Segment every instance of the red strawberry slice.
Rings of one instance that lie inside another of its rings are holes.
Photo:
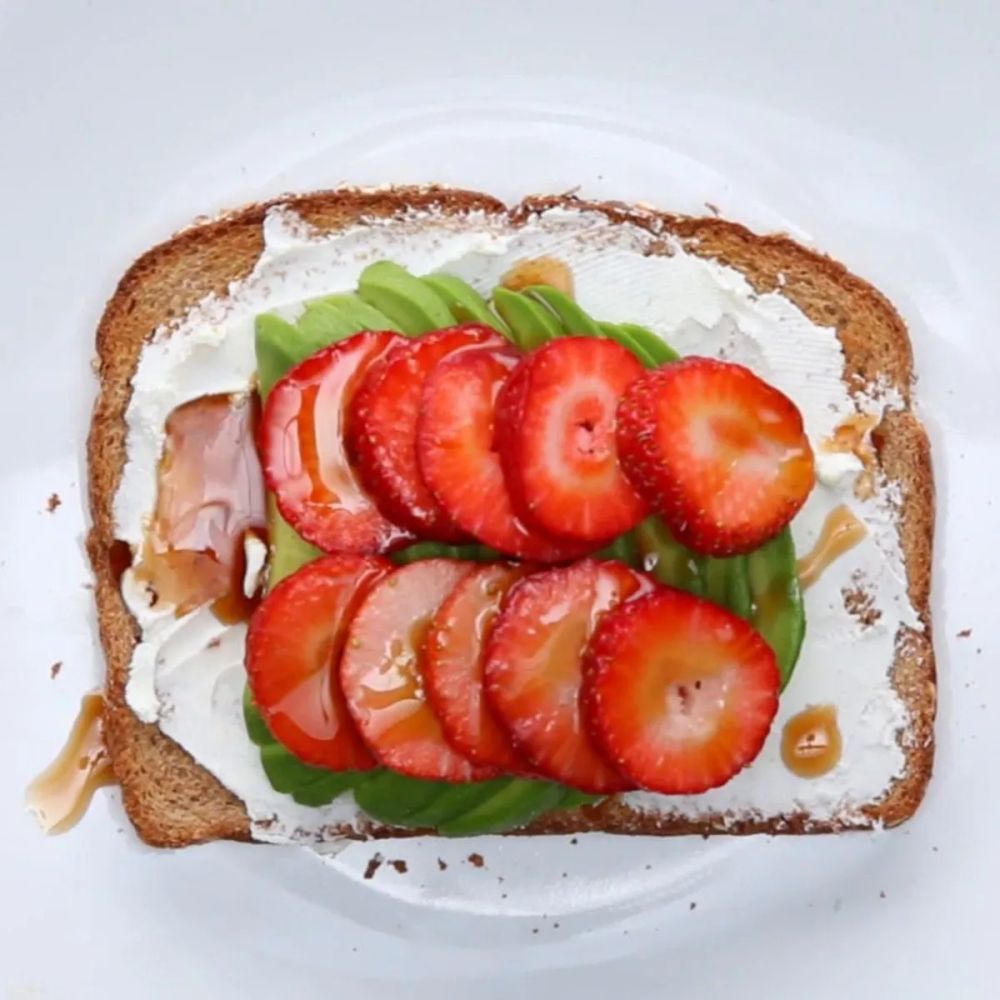
[[[722,607],[672,588],[660,588],[610,611],[598,626],[585,659],[583,704],[592,735],[605,754],[640,787],[668,794],[695,794],[722,785],[758,756],[778,708],[779,670],[770,646],[749,624]]]
[[[347,629],[358,607],[373,585],[391,571],[392,565],[379,557],[340,554],[319,558],[283,580],[265,598],[251,617],[246,644],[246,666],[252,697],[273,735],[297,757],[306,763],[335,770],[366,770],[376,765],[349,716],[339,680],[338,667]]]
[[[511,348],[475,348],[458,352],[440,362],[425,381],[418,424],[418,453],[422,475],[434,496],[456,524],[483,543],[510,555],[541,562],[560,562],[580,554],[580,546],[557,542],[527,528],[514,513],[504,482],[499,457],[493,449],[495,399],[519,355]]]
[[[379,364],[370,369],[354,402],[349,438],[362,480],[382,512],[392,521],[420,536],[445,541],[462,541],[465,537],[441,508],[424,483],[419,468],[416,446],[417,425],[422,391],[426,378],[439,361],[455,351],[472,345],[501,344],[503,339],[493,330],[484,326],[471,324],[440,331],[396,345]]]
[[[617,404],[626,387],[646,370],[631,352],[614,341],[580,336],[555,339],[524,358],[514,370],[500,394],[497,405],[497,448],[514,507],[525,522],[546,533],[586,542],[603,542],[631,530],[649,511],[618,465],[615,429]]]
[[[527,573],[526,567],[503,563],[480,566],[464,577],[445,600],[434,617],[426,641],[423,671],[427,694],[449,742],[460,752],[476,763],[510,773],[527,771],[526,762],[514,751],[509,735],[495,718],[483,695],[485,648],[504,597],[511,587]]]
[[[394,333],[366,331],[327,347],[300,363],[277,382],[266,400],[259,437],[265,481],[275,494],[280,512],[302,537],[326,551],[369,553],[384,552],[409,540],[405,532],[384,517],[369,497],[348,459],[344,436],[348,408],[369,367],[403,339]]]
[[[382,764],[406,776],[453,781],[468,781],[493,776],[494,771],[477,767],[447,744],[439,721],[425,695],[421,665],[426,632],[438,607],[470,569],[470,564],[444,559],[430,559],[406,565],[379,582],[370,591],[351,623],[340,665],[340,679],[349,710],[366,744]]]
[[[585,560],[571,566],[543,571],[526,578],[510,592],[489,641],[485,669],[487,698],[518,749],[541,774],[575,788],[597,794],[619,791],[632,786],[599,752],[586,730],[580,709],[581,661],[588,642],[602,615],[617,604],[653,586],[650,580],[618,563]]]
[[[618,408],[618,450],[625,472],[682,543],[701,553],[722,556],[749,552],[779,532],[802,506],[814,483],[813,456],[798,408],[782,393],[742,366],[704,358],[691,358],[645,373],[628,387]]]

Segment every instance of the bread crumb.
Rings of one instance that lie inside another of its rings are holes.
[[[448,866],[444,860],[439,857],[437,860],[438,868],[442,871],[446,870]]]
[[[972,628],[965,628],[958,632],[956,636],[958,638],[969,638],[972,634]]]
[[[62,505],[62,501],[58,493],[54,492],[47,498],[46,507],[47,512],[52,513],[60,506]]]
[[[707,209],[715,216],[718,217],[720,214],[720,210],[715,204],[711,202],[705,201],[704,204]]]
[[[383,859],[380,853],[375,853],[369,860],[363,875],[364,880],[371,880],[383,863]]]
[[[842,588],[841,592],[845,610],[865,628],[872,628],[882,616],[881,610],[875,606],[873,594],[866,584],[865,577],[857,570],[852,576],[853,586]]]
[[[480,868],[484,867],[485,862],[483,856],[476,852],[469,854],[467,861],[475,867]]]
[[[55,679],[60,672],[63,665],[63,661],[56,661],[51,665],[50,670],[50,678]]]
[[[886,898],[886,894],[884,890],[880,891],[879,896],[882,900]]]
[[[689,910],[692,911],[696,909],[697,905],[696,901],[691,901],[689,904]]]
[[[665,239],[660,238],[650,240],[646,245],[642,252],[644,257],[657,256],[664,256],[668,257],[673,256],[675,249],[672,243]]]
[[[572,837],[569,843],[572,845],[576,845],[578,843],[578,839],[576,837]]]
[[[407,862],[402,859],[395,859],[388,862],[388,864],[401,874],[406,874],[408,870]]]

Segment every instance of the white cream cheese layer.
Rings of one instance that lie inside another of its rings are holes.
[[[253,318],[272,309],[294,317],[306,299],[355,287],[362,268],[375,259],[390,258],[419,274],[442,270],[464,278],[486,296],[512,264],[527,257],[556,256],[572,267],[580,306],[601,320],[635,322],[655,330],[683,354],[711,355],[743,363],[787,393],[800,406],[814,448],[858,408],[841,379],[845,359],[834,329],[815,326],[792,302],[777,293],[757,294],[739,271],[690,254],[677,244],[669,256],[645,255],[651,235],[640,227],[610,225],[602,215],[559,209],[544,213],[519,228],[481,214],[454,219],[425,213],[360,226],[319,239],[293,213],[276,208],[264,224],[265,250],[249,278],[232,286],[226,298],[205,300],[174,331],[160,331],[141,353],[127,416],[127,462],[114,508],[118,536],[138,546],[155,503],[156,469],[170,410],[202,394],[245,391],[254,373]],[[807,634],[802,654],[765,747],[755,763],[722,788],[691,798],[632,793],[626,799],[638,808],[696,816],[718,812],[775,816],[803,810],[815,819],[848,818],[885,791],[903,769],[904,755],[896,740],[907,714],[888,679],[899,626],[920,627],[909,601],[889,489],[868,502],[855,499],[853,457],[825,456],[817,449],[819,483],[792,527],[799,554],[812,547],[830,510],[844,503],[867,525],[868,534],[861,544],[834,563],[806,593]],[[143,631],[133,658],[126,697],[140,718],[157,723],[246,803],[256,838],[268,840],[314,839],[329,825],[353,821],[358,813],[349,794],[326,808],[303,807],[271,789],[242,724],[244,626],[221,626],[205,608],[177,620],[168,608],[152,610],[128,573],[123,592]],[[843,756],[834,770],[818,780],[795,777],[780,761],[781,731],[786,719],[812,704],[836,705],[843,739]],[[843,593],[862,585],[881,616],[867,627],[847,611]],[[879,413],[890,397],[860,401],[865,412]]]

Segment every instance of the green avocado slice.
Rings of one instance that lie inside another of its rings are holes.
[[[450,788],[440,793],[427,804],[411,813],[406,819],[405,824],[411,827],[438,827],[441,823],[465,814],[492,797],[508,785],[512,778],[504,778],[453,784]]]
[[[341,312],[323,301],[315,301],[308,304],[295,323],[303,343],[308,344],[310,354],[340,340],[345,339],[365,328],[350,320]]]
[[[637,566],[641,563],[639,551],[634,533],[629,532],[620,536],[608,545],[593,554],[593,558],[615,560],[630,566]]]
[[[645,352],[652,357],[655,366],[679,361],[682,356],[654,332],[637,324],[623,323],[618,327],[627,335]]]
[[[477,543],[454,545],[427,541],[415,543],[392,553],[389,558],[398,565],[406,565],[423,559],[442,558],[480,562],[493,562],[504,558],[500,553],[487,546]]]
[[[453,325],[454,321],[451,312],[434,291],[402,267],[390,261],[382,260],[371,264],[362,271],[359,279],[358,294],[362,300],[386,315],[406,335],[414,336]]]
[[[558,784],[527,779],[510,779],[507,786],[479,804],[460,815],[439,824],[438,832],[445,836],[457,836],[480,835],[504,832],[524,826],[545,812],[557,806],[564,796],[566,789]]]
[[[384,769],[359,786],[355,792],[356,805],[372,818],[389,825],[407,825],[407,818],[419,809],[423,808],[452,787],[449,782],[417,779]]]
[[[602,322],[599,325],[602,335],[608,339],[614,340],[633,353],[644,366],[651,368],[657,366],[654,356],[645,350],[631,335],[627,333],[617,324]]]
[[[783,531],[747,556],[749,584],[754,606],[751,621],[774,651],[780,671],[782,690],[789,682],[800,653],[805,633],[805,609],[797,571],[795,551],[790,529],[786,527]]]
[[[494,306],[501,317],[510,329],[512,338],[516,344],[524,350],[531,350],[562,335],[563,331],[559,322],[548,309],[524,295],[502,287],[496,287],[492,296]]]
[[[402,332],[398,326],[383,313],[362,300],[356,294],[342,293],[322,297],[316,301],[335,311],[347,322],[353,326],[356,333],[364,330]]]
[[[727,608],[744,619],[750,619],[752,607],[747,561],[746,555],[724,558],[704,557],[702,563],[702,573],[705,585],[705,597],[710,600]]]
[[[258,390],[263,401],[274,386],[283,374],[308,355],[302,353],[298,331],[294,326],[276,315],[264,313],[257,316],[255,320],[255,349],[258,377]]]
[[[698,596],[704,596],[705,584],[702,575],[702,558],[679,543],[659,517],[655,515],[647,518],[634,529],[637,545],[644,561],[655,562],[648,571],[660,582],[689,592]]]
[[[574,300],[557,289],[546,285],[533,285],[524,289],[523,293],[548,307],[555,315],[561,324],[564,334],[602,336],[601,328]]]
[[[421,279],[427,287],[434,291],[449,310],[456,321],[460,323],[478,323],[491,327],[505,336],[510,335],[502,321],[489,307],[485,299],[466,282],[455,276],[442,273],[436,273],[425,276]]]

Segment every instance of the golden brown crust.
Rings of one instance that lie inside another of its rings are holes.
[[[249,822],[242,804],[157,727],[139,722],[124,702],[124,686],[136,637],[135,624],[122,601],[110,556],[114,539],[112,504],[125,459],[125,416],[131,381],[143,343],[157,327],[176,319],[207,294],[220,293],[251,270],[263,247],[261,225],[269,204],[288,204],[320,231],[333,231],[365,217],[391,216],[413,208],[435,207],[445,212],[507,211],[498,200],[477,193],[431,187],[360,191],[352,189],[283,198],[273,203],[254,205],[218,219],[189,228],[144,255],[127,271],[107,306],[96,336],[101,387],[88,440],[92,526],[87,546],[95,574],[101,637],[107,659],[107,739],[127,811],[143,840],[158,846],[180,846],[218,838],[249,839]],[[907,768],[882,799],[863,810],[865,817],[818,823],[802,813],[776,818],[717,815],[699,819],[639,812],[618,800],[542,818],[524,833],[566,833],[593,830],[634,834],[783,833],[823,832],[904,822],[919,805],[931,773],[936,695],[929,603],[934,501],[929,446],[925,432],[909,409],[889,413],[873,436],[886,479],[899,487],[901,537],[911,600],[923,623],[923,632],[906,629],[898,637],[892,678],[912,718],[903,741]],[[652,233],[651,252],[667,252],[664,235],[679,239],[688,251],[717,259],[742,271],[758,291],[779,290],[816,323],[836,327],[846,358],[845,379],[858,388],[884,382],[909,406],[913,355],[904,323],[883,295],[836,262],[781,235],[759,236],[739,225],[715,218],[689,218],[611,203],[588,203],[569,196],[529,198],[509,211],[516,222],[550,206],[571,206],[601,212],[613,221],[634,223]],[[403,835],[407,832],[372,825],[363,832],[372,837]]]

